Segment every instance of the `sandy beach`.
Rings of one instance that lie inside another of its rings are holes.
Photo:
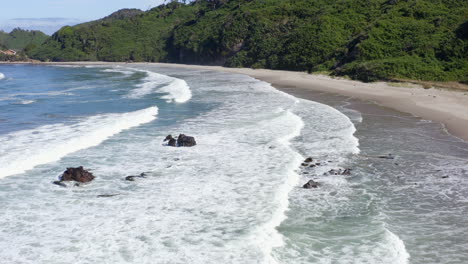
[[[435,88],[425,89],[421,86],[413,84],[391,84],[383,82],[367,83],[340,78],[333,78],[329,76],[299,72],[258,69],[238,68],[227,68],[219,66],[208,66],[162,63],[152,63],[156,65],[167,67],[186,68],[219,71],[242,74],[270,83],[276,88],[304,99],[312,99],[309,91],[323,92],[351,97],[356,99],[369,100],[379,105],[402,112],[411,114],[417,117],[442,123],[451,135],[452,134],[468,142],[468,92]],[[68,62],[64,63],[37,63],[41,64],[64,64],[87,65],[114,65],[123,63],[95,62]],[[148,64],[146,63],[133,63],[137,64]]]

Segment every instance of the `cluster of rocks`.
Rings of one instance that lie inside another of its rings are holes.
[[[314,161],[314,159],[310,157],[307,157],[301,164],[302,170],[302,174],[309,174],[308,170],[311,168],[314,168],[328,162],[324,162]],[[324,176],[329,175],[351,175],[351,173],[352,169],[348,168],[344,169],[339,168],[341,169],[332,169],[327,172],[323,174]],[[307,189],[318,188],[320,185],[320,183],[313,180],[310,180],[302,186],[303,188]]]
[[[74,182],[74,186],[80,186],[80,184],[90,182],[96,178],[89,170],[85,170],[82,165],[75,168],[71,167],[66,169],[59,178],[59,180],[52,183],[63,187],[67,187],[67,182]],[[173,138],[170,134],[163,140],[168,142],[168,146],[179,147],[191,147],[197,145],[194,137],[183,135],[185,134],[180,134],[177,138]],[[134,175],[126,176],[125,179],[127,181],[134,181],[138,178],[146,178],[148,172],[144,172],[138,175]],[[111,197],[119,194],[106,194],[104,195],[100,195],[97,197]]]
[[[180,135],[176,138],[173,138],[172,135],[168,135],[163,141],[164,142],[168,141],[167,145],[169,146],[176,147],[191,147],[196,145],[196,143],[195,138],[191,136],[187,136],[183,134],[178,134]]]

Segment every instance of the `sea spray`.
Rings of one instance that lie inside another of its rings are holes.
[[[5,77],[5,75],[4,74],[0,72],[0,80],[4,79]]]
[[[162,99],[166,99],[168,103],[173,101],[179,103],[183,103],[189,100],[192,96],[190,88],[185,81],[180,79],[157,73],[149,71],[139,70],[146,73],[148,75],[143,79],[143,83],[139,84],[136,89],[131,90],[128,96],[130,98],[136,99],[141,98],[149,94],[156,93],[168,93],[162,97]]]
[[[81,122],[74,124],[62,124],[48,125],[29,130],[24,130],[0,136],[0,163],[3,164],[0,170],[0,178],[11,175],[21,173],[38,165],[51,162],[56,161],[68,154],[72,153],[76,151],[98,145],[105,140],[122,131],[151,121],[155,119],[158,111],[157,107],[152,107],[138,111],[120,114],[108,114],[93,116],[88,118]]]

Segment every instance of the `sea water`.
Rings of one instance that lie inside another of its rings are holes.
[[[268,84],[246,76],[201,70],[174,69],[142,64],[125,64],[113,66],[1,66],[0,95],[0,201],[0,258],[3,263],[463,263],[468,257],[463,251],[468,244],[460,234],[466,231],[466,163],[464,145],[456,141],[457,153],[450,155],[433,153],[429,164],[445,166],[451,177],[443,183],[447,190],[441,194],[441,187],[426,177],[431,169],[421,173],[419,159],[398,157],[398,161],[377,161],[365,155],[394,149],[382,149],[382,144],[370,141],[366,132],[360,139],[356,128],[367,124],[360,112],[338,105],[334,108],[320,103],[297,98],[274,89]],[[67,168],[83,166],[97,176],[94,181],[82,186],[65,188],[51,184]],[[166,147],[162,142],[167,134],[195,136],[198,145],[191,148]],[[353,167],[352,175],[327,175],[327,170]],[[302,160],[310,156],[320,165],[314,168],[301,167]],[[311,191],[300,187],[311,178],[322,185]],[[402,167],[414,169],[415,179],[408,179]],[[132,182],[124,180],[127,175],[147,174]],[[392,144],[401,144],[388,132],[383,137]],[[421,190],[412,181],[427,182]],[[405,127],[408,136],[419,128]],[[430,236],[438,232],[441,240]],[[416,155],[424,155],[426,150],[419,150]],[[443,245],[439,255],[436,245]],[[363,131],[377,128],[362,127]],[[427,219],[418,218],[422,213]]]

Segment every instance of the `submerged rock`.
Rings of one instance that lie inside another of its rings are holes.
[[[351,175],[351,173],[352,169],[348,168],[347,168],[343,170],[341,169],[332,169],[326,173],[324,174],[327,175]]]
[[[65,172],[59,177],[60,181],[58,182],[69,181],[75,181],[81,183],[86,183],[91,181],[96,177],[93,174],[86,170],[81,166],[80,167],[74,168],[67,168]],[[56,183],[54,182],[54,184],[58,184]]]
[[[377,158],[386,159],[394,159],[395,157],[391,154],[387,154],[389,155],[378,155]]]
[[[141,174],[136,176],[132,175],[130,176],[126,176],[125,179],[127,181],[134,181],[136,177],[137,178],[146,178],[146,173],[141,173]]]
[[[309,180],[305,185],[304,183],[303,188],[307,189],[318,188],[319,184],[319,183],[312,180]]]
[[[103,194],[101,195],[97,195],[98,198],[103,198],[112,197],[120,195],[121,194]]]

